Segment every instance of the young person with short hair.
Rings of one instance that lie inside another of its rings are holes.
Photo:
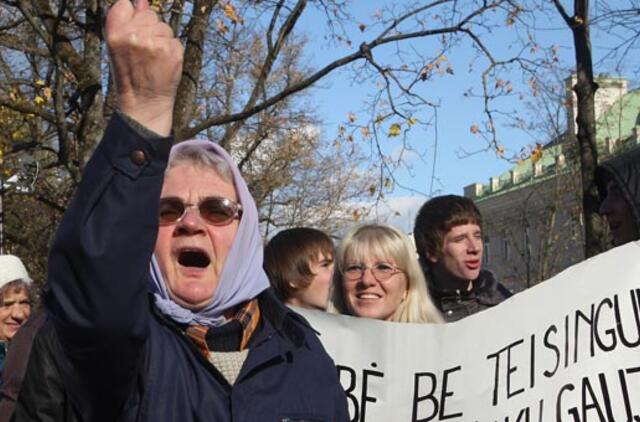
[[[265,247],[264,256],[264,268],[277,295],[285,304],[305,308],[326,310],[329,298],[334,266],[335,247],[330,237],[320,230],[304,227],[298,227],[281,231],[274,236]]]
[[[498,282],[492,272],[481,269],[483,252],[482,217],[474,203],[467,198],[454,195],[446,195],[432,198],[422,206],[416,218],[414,229],[414,236],[419,259],[423,269],[429,290],[436,304],[448,322],[458,320],[487,308],[498,304],[510,296],[511,292]]]

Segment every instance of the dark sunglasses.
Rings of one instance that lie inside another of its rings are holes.
[[[204,199],[197,204],[186,204],[181,199],[174,197],[160,198],[159,215],[159,221],[160,225],[167,225],[176,223],[182,220],[186,214],[188,208],[197,208],[201,217],[208,223],[213,225],[220,226],[228,225],[235,219],[240,219],[242,213],[242,209],[241,205],[227,198],[219,197],[208,197]]]

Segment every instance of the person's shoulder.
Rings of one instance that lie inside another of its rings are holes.
[[[33,339],[32,350],[38,354],[43,353],[53,356],[57,356],[61,354],[61,347],[55,325],[51,320],[46,319],[34,334]]]
[[[319,343],[317,339],[317,333],[304,317],[282,303],[277,297],[272,287],[262,292],[258,297],[261,315],[280,333],[297,347],[304,345],[305,343],[309,345]]]
[[[483,297],[488,300],[496,304],[512,296],[513,294],[510,290],[501,283],[499,281],[495,273],[490,270],[484,269],[480,273],[479,279],[480,283],[480,287],[479,296]]]

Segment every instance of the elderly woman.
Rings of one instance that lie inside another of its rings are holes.
[[[256,206],[234,162],[223,149],[206,140],[180,143],[169,152],[172,138],[151,135],[149,129],[162,136],[170,134],[172,105],[181,64],[181,48],[166,25],[158,21],[145,0],[132,6],[129,0],[119,0],[107,15],[107,38],[118,90],[118,113],[113,117],[84,174],[83,180],[54,240],[50,257],[50,286],[45,301],[52,318],[63,358],[59,364],[67,395],[81,421],[224,421],[293,420],[348,421],[346,399],[334,366],[312,330],[303,319],[282,305],[268,288],[268,280],[262,268],[262,249]],[[170,102],[159,109],[169,91]]]
[[[343,239],[338,250],[334,280],[334,306],[341,313],[362,317],[399,322],[427,323],[442,322],[442,318],[428,294],[425,280],[417,260],[415,249],[407,236],[392,226],[377,224],[367,224],[352,229]]]
[[[0,374],[2,374],[5,358],[10,342],[14,336],[30,316],[31,310],[31,305],[33,300],[31,286],[31,280],[21,260],[17,257],[13,255],[0,255]]]

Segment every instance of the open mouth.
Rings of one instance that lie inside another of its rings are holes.
[[[178,257],[178,263],[182,266],[187,267],[204,268],[208,266],[211,262],[210,258],[204,251],[196,249],[184,249],[179,252]]]
[[[356,295],[357,298],[361,300],[372,300],[379,299],[382,297],[378,294],[370,293],[360,293]]]
[[[465,263],[466,267],[470,269],[474,269],[479,268],[480,264],[480,261],[478,260],[475,260],[471,261],[466,261]]]

